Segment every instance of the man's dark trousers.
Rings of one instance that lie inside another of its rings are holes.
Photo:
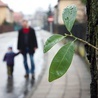
[[[33,54],[29,52],[29,51],[28,47],[23,54],[24,61],[24,65],[26,72],[26,74],[30,74],[28,73],[34,74],[35,67],[33,58]],[[29,54],[30,58],[31,65],[31,69],[30,71],[28,66],[27,59],[27,54]]]

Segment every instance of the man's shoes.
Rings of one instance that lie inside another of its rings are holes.
[[[28,78],[29,78],[29,74],[27,74],[23,77]]]
[[[35,80],[35,76],[36,75],[32,74],[32,80]]]
[[[12,75],[8,75],[8,79],[11,79],[12,77]]]

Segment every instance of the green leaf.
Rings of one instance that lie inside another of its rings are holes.
[[[49,82],[51,82],[59,78],[64,75],[67,71],[71,64],[74,53],[74,42],[70,42],[68,43],[61,48],[55,56],[52,61],[49,71]]]
[[[44,46],[44,53],[45,53],[51,49],[54,45],[66,37],[59,34],[54,34],[54,35],[47,39],[47,40]]]
[[[71,6],[66,7],[63,12],[62,17],[65,25],[68,31],[71,32],[71,30],[74,24],[76,17],[77,13],[77,9],[75,5],[71,5]]]

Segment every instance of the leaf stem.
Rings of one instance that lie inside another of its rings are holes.
[[[72,35],[71,31],[70,34],[71,35]]]
[[[86,41],[75,36],[71,34],[72,35],[66,34],[65,35],[66,37],[70,37],[75,38],[75,39],[84,43],[97,50],[98,52],[98,48]]]

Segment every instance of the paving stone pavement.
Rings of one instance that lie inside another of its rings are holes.
[[[26,98],[90,98],[90,85],[91,79],[89,71],[87,67],[88,66],[83,60],[83,59],[76,54],[74,56],[71,66],[65,75],[61,78],[51,83],[48,82],[48,78],[49,66],[54,55],[61,46],[62,44],[60,43],[56,45],[54,45],[56,46],[52,48],[47,54],[48,55],[46,59],[47,59],[47,62],[45,66],[46,66],[46,69],[39,84],[38,85],[34,91],[33,89],[30,93],[32,94]],[[45,31],[41,31],[40,34],[41,35],[44,42],[45,42],[48,37],[52,35],[51,34]]]

